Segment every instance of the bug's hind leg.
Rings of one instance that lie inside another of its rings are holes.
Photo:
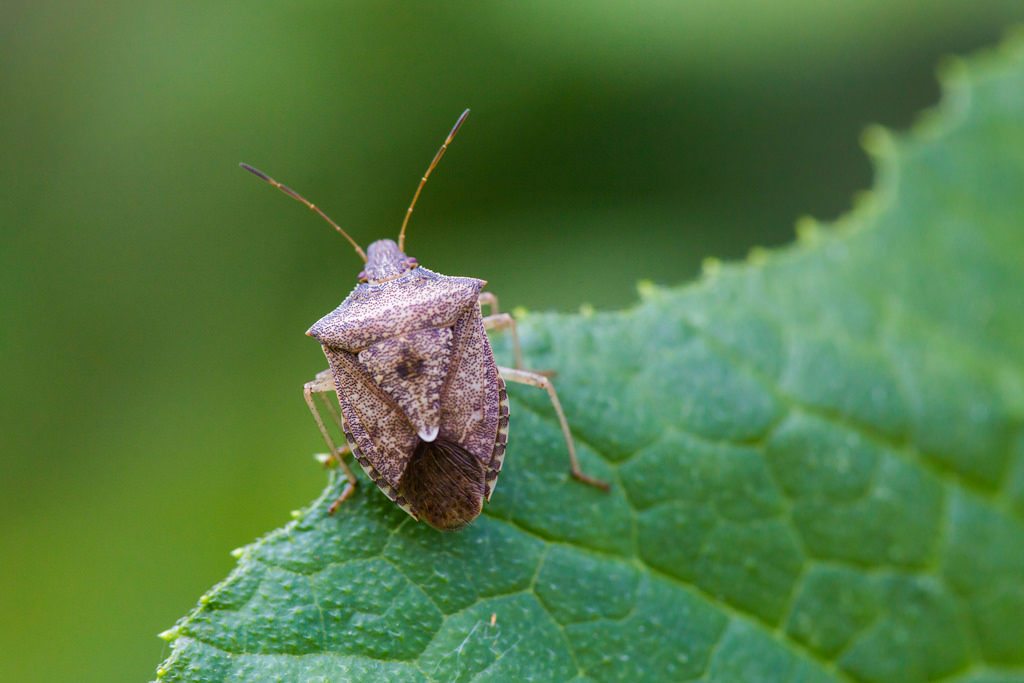
[[[548,394],[559,420],[566,443],[569,455],[571,473],[574,478],[589,485],[605,490],[609,490],[610,486],[607,482],[590,476],[583,472],[578,461],[572,436],[563,410],[552,382],[548,377],[537,373],[518,369],[499,367],[498,369],[504,380],[528,385],[544,389]]]
[[[304,384],[304,397],[325,442],[329,450],[328,459],[334,461],[339,467],[347,478],[347,482],[340,496],[333,502],[328,511],[332,515],[344,501],[352,494],[357,483],[356,477],[345,461],[343,456],[351,451],[348,444],[337,448],[321,415],[314,395],[329,396],[324,402],[339,428],[344,434],[343,419],[338,411],[334,408],[330,397],[334,396],[334,385],[329,371],[322,371],[313,380]]]

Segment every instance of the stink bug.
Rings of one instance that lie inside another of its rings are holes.
[[[581,471],[569,427],[552,383],[544,374],[524,370],[514,318],[499,311],[495,295],[481,291],[487,282],[474,278],[445,276],[426,269],[403,251],[406,227],[422,189],[468,115],[467,109],[455,124],[422,177],[403,220],[397,243],[387,238],[372,243],[366,252],[319,208],[288,187],[245,163],[240,166],[314,211],[350,242],[365,264],[354,289],[337,308],[315,323],[306,333],[321,343],[330,367],[304,386],[304,396],[333,459],[348,478],[347,484],[330,509],[331,513],[352,494],[357,480],[343,456],[350,452],[375,484],[409,515],[441,530],[457,530],[477,517],[492,494],[505,457],[510,410],[504,381],[520,382],[546,390],[559,420],[568,451],[572,477],[605,490],[609,485]],[[498,367],[486,334],[487,329],[506,330],[511,334],[516,368]],[[345,447],[337,448],[314,398],[335,392],[341,413],[327,400],[328,411],[348,441]],[[482,306],[490,306],[490,314],[483,317]]]

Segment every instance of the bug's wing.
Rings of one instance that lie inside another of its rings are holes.
[[[504,392],[479,310],[475,307],[460,316],[453,329],[451,368],[442,392],[441,401],[441,437],[459,445],[479,460],[486,470],[488,498],[500,468],[501,457],[494,458],[499,449],[504,455],[504,435],[499,435],[499,424],[502,420],[501,396]],[[507,431],[507,410],[506,406],[504,423]],[[499,448],[496,444],[499,438],[503,440]]]
[[[416,515],[398,493],[399,483],[418,442],[417,434],[399,406],[376,385],[360,365],[354,354],[324,345],[324,351],[335,379],[339,401],[346,428],[346,434],[357,460],[369,476],[386,495],[415,517]]]

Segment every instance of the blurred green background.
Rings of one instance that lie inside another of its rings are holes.
[[[786,243],[801,213],[828,219],[848,209],[853,193],[870,185],[870,168],[856,141],[871,121],[902,128],[939,96],[933,70],[940,57],[991,43],[1024,13],[1021,2],[657,2],[393,3],[8,2],[0,19],[0,391],[0,681],[122,681],[148,679],[166,650],[156,637],[234,564],[227,551],[278,525],[319,490],[325,478],[309,456],[322,446],[301,398],[301,384],[325,365],[319,348],[302,333],[348,293],[360,263],[331,229],[236,167],[241,159],[262,167],[320,204],[362,243],[395,234],[419,176],[461,109],[474,112],[429,185],[411,224],[409,251],[432,270],[487,278],[505,306],[573,310],[585,302],[606,309],[630,304],[638,278],[676,284],[693,277],[705,255],[739,258],[753,246]]]

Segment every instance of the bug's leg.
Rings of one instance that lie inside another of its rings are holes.
[[[499,367],[499,371],[504,380],[537,387],[546,390],[558,417],[569,454],[571,473],[573,477],[582,482],[604,490],[609,490],[610,486],[607,482],[590,476],[583,472],[578,461],[572,436],[563,410],[552,382],[548,377],[537,373],[518,369]]]
[[[324,399],[322,403],[329,413],[333,423],[337,425],[342,434],[345,434],[344,421],[336,404],[335,395],[333,390],[320,394]],[[350,446],[347,442],[339,448],[339,453],[351,452]]]
[[[486,305],[490,306],[490,316],[497,315],[499,311],[498,299],[496,295],[490,292],[480,292],[478,302],[481,309]]]
[[[328,371],[318,373],[314,380],[304,385],[304,398],[317,424],[319,430],[329,450],[329,457],[333,463],[347,469],[343,461],[342,456],[351,450],[346,442],[342,447],[336,447],[332,438],[321,415],[315,397],[334,394],[334,387]],[[344,433],[341,416],[328,399],[323,402],[335,422]]]
[[[304,397],[325,442],[329,450],[330,455],[338,465],[348,480],[346,485],[339,497],[334,501],[327,512],[332,515],[342,503],[353,493],[357,480],[354,474],[345,461],[343,455],[351,450],[347,444],[341,448],[336,447],[320,413],[314,398],[314,394],[334,393],[333,383],[328,373],[323,372],[318,374],[314,380],[304,385]],[[331,405],[332,416],[337,418],[337,422],[341,428],[341,418]]]
[[[485,329],[502,330],[508,330],[511,334],[513,349],[515,368],[521,371],[524,366],[520,342],[518,335],[515,319],[510,315],[506,313],[494,313],[483,318]]]

